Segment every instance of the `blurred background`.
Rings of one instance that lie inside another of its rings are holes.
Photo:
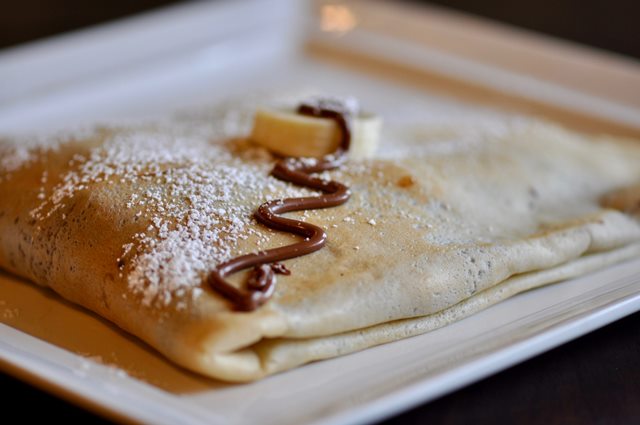
[[[405,413],[388,423],[468,423],[470,418],[479,423],[517,422],[522,423],[635,423],[630,419],[638,417],[637,395],[640,391],[637,362],[640,357],[639,331],[640,312],[635,315],[537,358],[437,401],[427,408]],[[427,4],[467,13],[634,58],[640,59],[640,0],[471,0],[394,0],[415,4]],[[179,0],[3,0],[0,16],[0,49],[13,47],[28,42],[166,6],[183,2]],[[34,419],[42,412],[54,412],[60,417],[78,419],[82,422],[98,423],[97,419],[52,397],[42,394],[13,378],[0,373],[0,387],[9,393],[5,408],[5,415],[15,412],[25,419]],[[39,408],[26,411],[21,407],[26,400]],[[242,1],[238,0],[210,0],[215,1]]]
[[[495,20],[591,46],[625,55],[640,58],[640,0],[526,0],[522,1],[498,0],[402,0],[411,3],[427,3],[482,16]],[[13,46],[40,38],[104,22],[170,4],[180,3],[180,0],[122,0],[100,1],[72,0],[28,0],[14,1],[4,0],[0,17],[0,48]]]

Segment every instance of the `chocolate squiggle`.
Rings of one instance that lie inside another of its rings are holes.
[[[323,191],[323,195],[318,196],[280,199],[267,202],[261,205],[253,215],[258,221],[269,228],[302,236],[303,240],[294,244],[240,256],[219,264],[209,275],[208,282],[214,290],[232,302],[237,310],[246,311],[254,310],[269,300],[274,293],[276,280],[275,274],[290,274],[289,270],[277,262],[309,254],[322,248],[326,244],[327,235],[323,229],[315,225],[297,220],[281,217],[280,214],[302,210],[327,208],[341,205],[347,202],[350,197],[350,191],[343,183],[311,176],[311,174],[337,168],[344,163],[351,140],[351,123],[354,112],[343,103],[332,100],[321,100],[311,104],[303,104],[297,109],[299,114],[332,119],[337,123],[342,135],[340,144],[335,152],[320,159],[285,158],[278,161],[270,174],[281,180],[312,189]],[[230,275],[253,266],[244,290],[228,283],[225,279]]]

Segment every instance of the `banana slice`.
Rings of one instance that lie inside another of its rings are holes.
[[[334,152],[338,147],[341,135],[338,126],[332,119],[312,117],[299,114],[292,110],[259,109],[255,115],[254,124],[250,138],[255,143],[283,156],[304,157],[320,157]],[[372,157],[377,147],[381,125],[381,120],[374,114],[361,114],[353,121],[352,138],[349,150],[349,156],[356,159]]]

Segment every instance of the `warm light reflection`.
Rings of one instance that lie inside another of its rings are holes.
[[[321,30],[323,31],[342,34],[348,32],[356,26],[357,22],[353,13],[346,5],[323,5],[321,9]]]

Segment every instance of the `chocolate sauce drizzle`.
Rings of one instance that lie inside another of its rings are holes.
[[[257,221],[272,229],[290,233],[303,237],[302,241],[289,245],[240,256],[219,264],[209,275],[208,282],[214,290],[232,302],[237,310],[246,311],[253,311],[270,299],[275,290],[276,274],[290,274],[289,270],[278,262],[312,253],[322,248],[326,244],[327,235],[323,229],[313,224],[278,216],[281,214],[302,210],[327,208],[341,205],[347,202],[350,196],[349,188],[342,183],[311,176],[311,174],[337,168],[344,163],[351,140],[351,121],[355,112],[344,103],[331,99],[324,99],[309,103],[304,103],[296,110],[300,114],[316,117],[329,118],[335,121],[341,132],[341,141],[336,151],[322,158],[316,159],[283,158],[276,163],[271,173],[275,177],[281,180],[312,189],[321,191],[325,194],[319,196],[279,199],[267,202],[261,205],[254,214]],[[228,283],[225,278],[232,274],[253,267],[244,289],[238,288]]]

